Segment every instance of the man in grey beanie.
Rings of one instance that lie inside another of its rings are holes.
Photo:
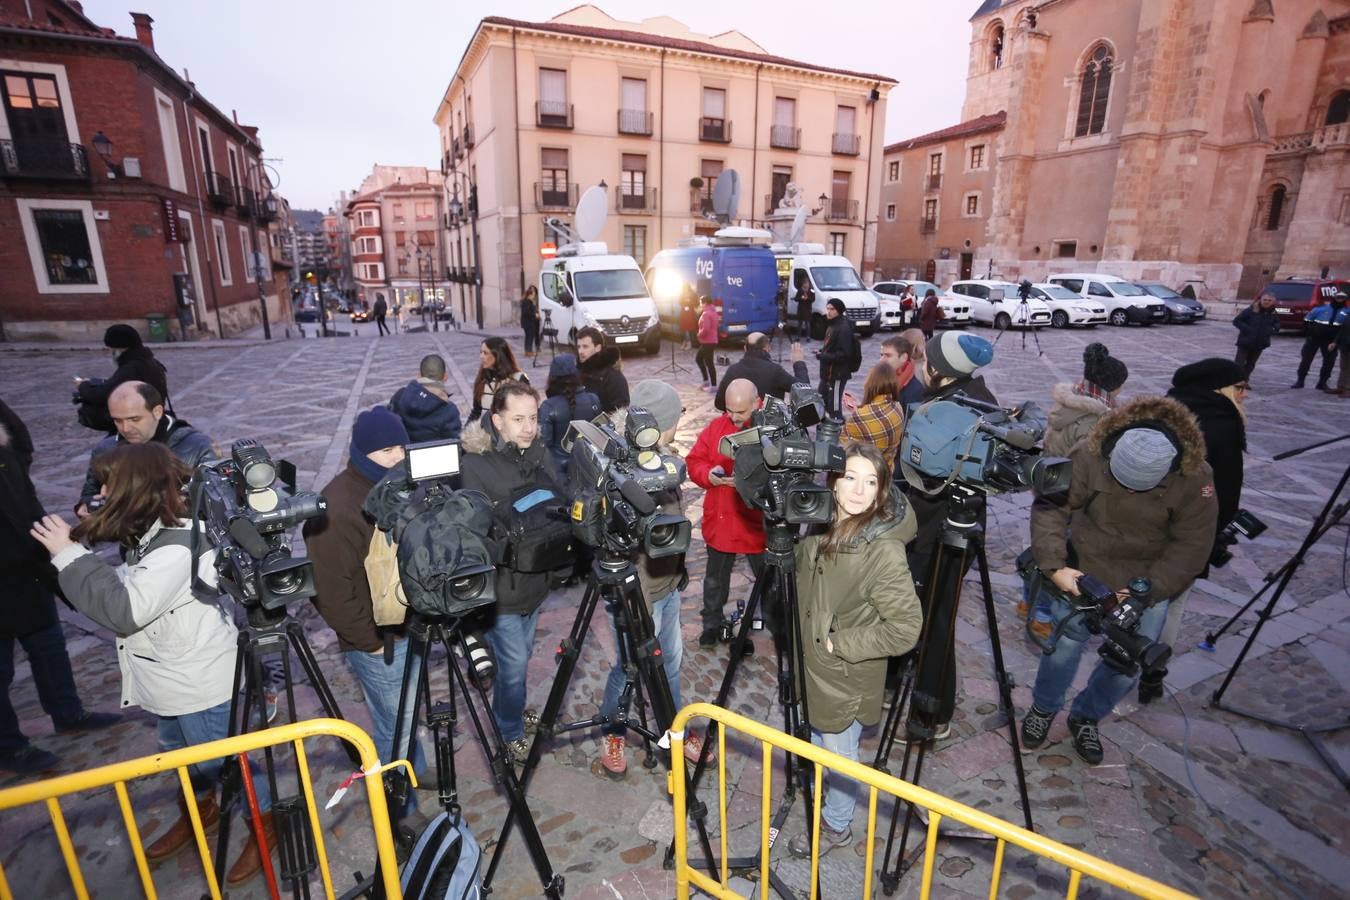
[[[1213,541],[1218,508],[1212,470],[1205,460],[1205,441],[1195,418],[1178,401],[1159,397],[1140,397],[1105,414],[1071,453],[1072,481],[1067,495],[1036,497],[1031,514],[1032,549],[1037,565],[1052,581],[1051,615],[1057,624],[1071,617],[1070,605],[1059,596],[1079,594],[1078,581],[1086,572],[1121,593],[1132,578],[1145,577],[1151,581],[1151,602],[1139,619],[1139,635],[1156,641],[1165,622],[1169,601],[1185,591],[1206,565]],[[1020,735],[1027,750],[1042,746],[1073,682],[1089,635],[1080,617],[1069,622],[1059,634],[1050,654],[1042,657],[1033,691],[1033,704],[1024,718]],[[1128,692],[1136,680],[1099,661],[1086,686],[1074,700],[1067,721],[1076,753],[1089,764],[1098,765],[1104,756],[1097,725]]]

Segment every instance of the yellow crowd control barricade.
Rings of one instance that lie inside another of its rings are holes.
[[[389,767],[380,765],[372,739],[359,727],[343,720],[320,718],[285,725],[23,785],[0,790],[0,818],[8,811],[31,804],[45,803],[66,867],[75,897],[85,900],[90,895],[75,852],[74,842],[59,801],[63,797],[113,786],[145,897],[155,899],[157,894],[127,789],[128,782],[175,770],[193,825],[195,842],[211,897],[221,896],[203,825],[198,814],[188,771],[188,765],[290,743],[293,750],[322,882],[328,900],[335,896],[304,740],[324,736],[338,737],[357,749],[363,774],[368,798],[380,873],[387,898],[401,898],[398,867],[380,771]],[[4,872],[0,867],[0,900],[13,900],[14,894]],[[132,896],[127,886],[112,886],[100,892],[108,896]]]
[[[814,795],[820,798],[824,771],[831,770],[859,782],[867,791],[867,821],[863,898],[872,898],[876,822],[880,795],[887,795],[929,810],[920,895],[925,900],[931,893],[940,822],[948,818],[990,836],[996,843],[989,897],[997,897],[1006,847],[1010,844],[1065,867],[1068,872],[1067,898],[1076,899],[1082,877],[1091,877],[1134,896],[1156,900],[1195,900],[1185,893],[855,761],[847,759],[748,718],[711,704],[695,703],[681,709],[672,724],[670,786],[674,801],[676,898],[688,900],[692,886],[723,900],[743,897],[729,888],[727,833],[728,786],[726,779],[726,738],[729,729],[761,743],[762,761],[760,855],[759,885],[769,885],[773,753],[779,749],[815,763]],[[720,867],[717,880],[709,876],[704,863],[692,864],[689,859],[686,783],[683,737],[690,720],[707,719],[717,724],[717,795],[720,841]],[[811,899],[815,900],[818,882],[820,807],[815,804],[810,865]]]

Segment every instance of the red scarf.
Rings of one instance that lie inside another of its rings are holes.
[[[913,378],[915,374],[915,364],[912,356],[907,356],[906,361],[896,373],[896,381],[897,387],[903,390]]]

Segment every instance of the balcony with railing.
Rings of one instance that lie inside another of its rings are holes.
[[[234,205],[236,213],[242,218],[251,218],[254,214],[257,201],[254,192],[246,186],[236,184]]]
[[[269,193],[265,195],[254,195],[254,205],[253,214],[258,222],[264,224],[274,221],[279,216],[278,204],[275,196]]]
[[[697,216],[701,216],[713,213],[713,202],[710,194],[704,193],[704,189],[691,190],[690,201],[690,214]]]
[[[730,143],[732,139],[732,124],[730,120],[719,118],[701,117],[700,121],[699,136],[700,140],[709,142]]]
[[[824,209],[825,217],[829,221],[848,222],[858,221],[859,201],[855,199],[841,198],[830,198]]]
[[[784,197],[783,193],[769,193],[764,196],[764,213],[766,216],[775,212]]]
[[[925,218],[920,220],[919,227],[921,234],[931,234],[937,232],[937,220],[934,218]]]
[[[657,202],[657,191],[654,187],[650,189],[630,191],[626,189],[620,189],[615,196],[615,208],[618,213],[625,214],[651,215],[658,209]]]
[[[55,139],[24,139],[20,141],[8,140],[0,141],[0,175],[10,178],[35,178],[77,181],[88,181],[90,177],[86,150],[81,144]]]
[[[801,129],[792,126],[778,125],[772,125],[770,131],[770,144],[772,148],[796,150],[800,148]]]
[[[463,144],[466,150],[471,149],[475,146],[475,136],[471,125],[465,124],[463,131]]]
[[[236,202],[236,195],[232,182],[219,172],[207,172],[205,182],[207,198],[209,202],[219,210],[226,210]]]
[[[536,101],[536,125],[541,128],[570,129],[574,127],[573,120],[574,106],[568,103],[556,101]]]
[[[835,133],[832,136],[832,153],[840,155],[859,156],[861,147],[861,138],[859,134]]]
[[[930,173],[927,177],[926,185],[928,191],[936,191],[941,188],[943,177],[942,173]]]
[[[643,110],[618,109],[617,114],[617,129],[620,134],[643,136],[649,136],[653,134],[653,126],[654,118],[651,112]]]
[[[452,139],[451,152],[451,160],[457,160],[463,157],[464,151],[460,137],[455,137]]]
[[[536,205],[539,209],[560,210],[572,210],[576,208],[578,188],[577,183],[549,182],[535,183],[535,199]]]

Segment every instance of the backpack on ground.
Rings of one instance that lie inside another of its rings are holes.
[[[403,867],[400,885],[403,896],[409,900],[478,900],[482,897],[481,878],[481,848],[459,812],[442,811],[429,822],[418,838]]]

